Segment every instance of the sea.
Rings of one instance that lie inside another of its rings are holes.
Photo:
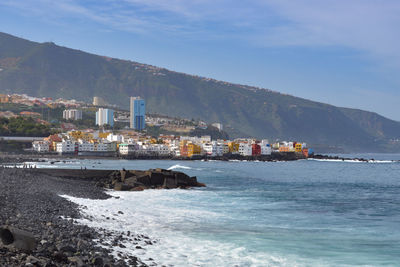
[[[112,253],[138,256],[145,264],[168,266],[400,266],[400,154],[340,155],[373,159],[369,162],[324,160],[303,160],[284,162],[224,161],[121,160],[74,160],[36,163],[37,167],[111,169],[137,169],[162,168],[185,172],[208,186],[204,188],[161,190],[147,190],[140,192],[123,192],[107,191],[112,197],[105,200],[82,199],[64,195],[68,199],[80,205],[83,217],[77,223],[113,231],[116,235],[129,233],[147,236],[151,242],[146,239],[136,242],[124,242],[125,248],[116,247]]]

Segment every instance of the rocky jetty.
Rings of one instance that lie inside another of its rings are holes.
[[[120,191],[141,191],[145,189],[172,189],[177,188],[186,189],[192,187],[203,187],[206,185],[198,182],[196,177],[191,177],[181,172],[169,170],[161,169],[151,169],[146,171],[130,170],[126,170],[116,171],[110,174],[110,180],[105,182],[104,185],[105,187]]]
[[[141,191],[145,189],[171,189],[178,188],[185,189],[193,187],[203,187],[206,185],[198,182],[196,177],[191,177],[182,172],[156,168],[158,169],[150,169],[146,171],[138,170],[103,170],[81,169],[41,169],[31,169],[30,171],[38,174],[42,174],[64,178],[71,179],[81,179],[95,181],[97,185],[109,189],[113,189],[119,191]]]

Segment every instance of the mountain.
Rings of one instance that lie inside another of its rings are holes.
[[[36,43],[0,32],[0,93],[26,93],[27,95],[72,98],[90,102],[93,96],[101,96],[109,102],[127,108],[129,104],[128,96],[140,96],[146,99],[148,112],[180,117],[201,119],[207,122],[222,122],[231,137],[253,137],[286,140],[302,140],[322,149],[330,147],[347,151],[400,151],[400,123],[383,117],[375,113],[352,109],[337,107],[284,94],[261,88],[230,83],[186,74],[135,62],[100,56],[56,45],[52,43]]]

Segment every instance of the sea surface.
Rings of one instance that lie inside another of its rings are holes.
[[[374,162],[330,161],[304,160],[288,162],[249,162],[142,160],[85,160],[50,163],[40,163],[39,167],[49,166],[54,167],[109,169],[136,169],[165,168],[184,172],[207,184],[207,187],[187,190],[146,190],[142,192],[108,192],[115,197],[105,200],[91,200],[63,196],[81,205],[84,216],[91,216],[91,220],[83,219],[78,222],[94,227],[100,227],[118,232],[144,234],[156,241],[153,245],[140,244],[144,249],[133,249],[137,244],[126,243],[127,248],[116,248],[115,253],[130,253],[137,256],[146,263],[171,266],[400,266],[400,162],[390,160],[400,160],[400,154],[385,154],[351,155],[355,157],[375,158]]]

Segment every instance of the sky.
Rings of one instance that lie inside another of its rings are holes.
[[[50,42],[96,54],[149,64],[180,72],[236,83],[256,86],[338,106],[356,108],[372,111],[400,122],[400,15],[400,0],[243,0],[239,1],[217,0],[45,0],[0,0],[0,31],[38,42]]]

